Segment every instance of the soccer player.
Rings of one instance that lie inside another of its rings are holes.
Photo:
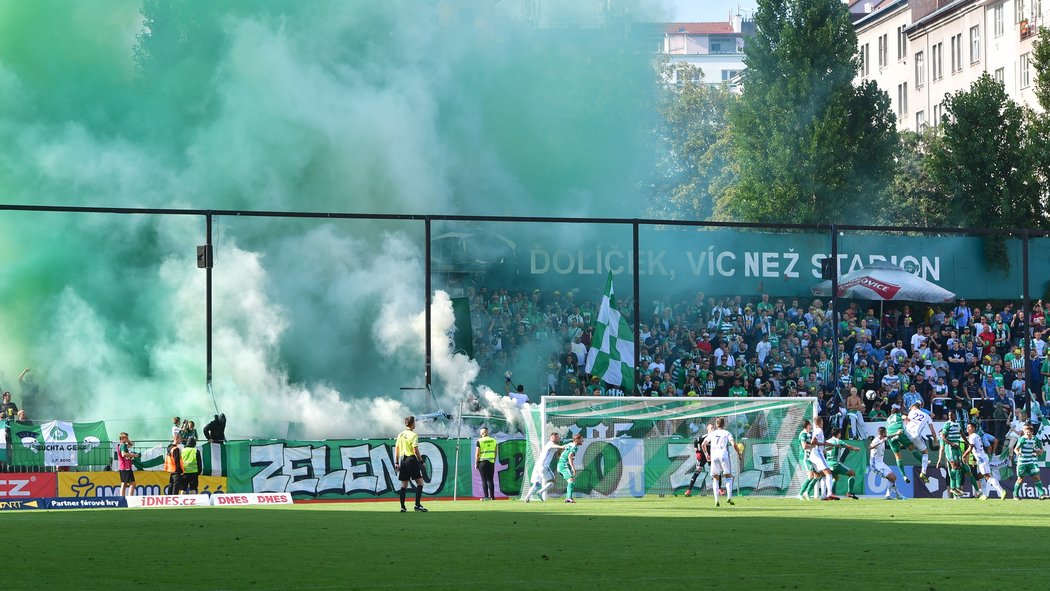
[[[919,477],[925,484],[930,480],[926,474],[929,462],[929,454],[928,447],[925,441],[925,431],[928,431],[932,439],[936,442],[937,436],[930,415],[923,411],[921,402],[916,402],[911,405],[908,415],[908,422],[905,427],[912,444],[921,456],[921,469]]]
[[[812,448],[810,452],[809,459],[814,471],[818,474],[823,475],[826,493],[822,500],[839,500],[839,498],[833,494],[834,490],[834,479],[833,474],[824,455],[824,451],[825,443],[823,429],[823,418],[818,416],[814,420],[811,442]]]
[[[807,478],[801,488],[797,498],[800,500],[809,500],[811,491],[816,496],[814,488],[820,480],[820,476],[816,473],[808,459],[808,456],[813,446],[811,442],[812,436],[812,423],[808,420],[804,420],[802,426],[802,430],[798,436],[801,452],[800,465],[807,473]]]
[[[900,454],[901,450],[911,448],[912,444],[904,429],[904,421],[900,411],[900,405],[894,404],[891,408],[890,414],[886,421],[887,439],[887,443],[894,456],[899,469],[900,469],[905,483],[909,483],[910,480],[905,473]]]
[[[565,503],[576,503],[572,497],[574,490],[575,482],[577,471],[574,464],[576,454],[579,448],[582,443],[583,437],[582,433],[577,433],[573,435],[571,443],[565,446],[559,458],[557,469],[567,482]]]
[[[1017,457],[1016,472],[1016,481],[1013,492],[1015,500],[1020,500],[1020,495],[1022,483],[1025,478],[1030,477],[1034,480],[1039,498],[1047,498],[1039,473],[1036,457],[1040,447],[1039,442],[1035,437],[1034,428],[1031,423],[1025,423],[1023,430],[1023,435],[1017,439],[1013,449],[1014,453]]]
[[[694,445],[696,460],[696,464],[693,475],[685,494],[686,497],[691,496],[691,491],[706,464],[710,463],[704,451],[703,446],[704,438],[713,431],[713,425],[709,423],[706,426],[706,432],[704,436],[698,436],[694,441]]]
[[[560,445],[560,436],[557,432],[553,432],[541,450],[532,471],[530,480],[531,486],[524,500],[527,504],[537,492],[541,501],[545,501],[547,492],[554,483],[555,476],[550,466],[555,454],[560,450],[564,450],[565,446]]]
[[[421,505],[424,481],[422,477],[423,459],[418,447],[418,435],[414,432],[415,416],[409,416],[404,419],[405,428],[397,437],[395,443],[395,468],[398,472],[401,484],[400,495],[400,510],[403,514],[407,510],[405,506],[408,482],[413,479],[416,484],[414,510],[418,512],[427,512],[428,510]]]
[[[903,500],[904,498],[896,486],[896,474],[885,464],[884,459],[886,444],[888,440],[886,428],[879,426],[877,436],[873,437],[869,449],[869,469],[887,480],[890,484],[885,496],[885,500]]]
[[[954,417],[950,415],[944,423],[940,432],[940,436],[942,443],[938,454],[937,467],[939,469],[943,460],[948,459],[949,492],[953,498],[960,498],[964,495],[962,490],[963,478],[961,469],[962,443],[961,429],[959,423],[955,421]]]
[[[1000,500],[1005,500],[1006,496],[1005,491],[997,479],[991,475],[990,460],[985,450],[983,437],[977,430],[976,424],[970,422],[967,426],[967,441],[969,446],[962,455],[964,463],[968,456],[972,456],[977,462],[976,468],[981,480],[981,500],[986,500],[989,485],[998,492]]]
[[[856,481],[856,472],[841,463],[845,456],[850,451],[860,451],[860,448],[851,445],[841,440],[841,429],[833,429],[832,433],[832,437],[827,440],[825,446],[831,449],[831,453],[826,453],[826,458],[828,461],[828,466],[832,473],[834,482],[839,475],[847,475],[847,492],[846,496],[851,499],[858,500],[858,497],[854,494],[854,490]],[[847,451],[840,456],[839,449],[843,449]],[[833,494],[833,490],[828,494]]]
[[[715,429],[705,437],[703,445],[711,464],[712,486],[716,503],[716,507],[720,506],[720,487],[724,486],[728,505],[734,505],[732,498],[733,479],[731,462],[729,454],[730,449],[737,450],[733,435],[724,429],[725,423],[725,417],[718,417],[715,421]],[[738,450],[742,462],[743,457]]]

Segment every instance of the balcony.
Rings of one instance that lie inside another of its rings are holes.
[[[1034,22],[1028,20],[1024,20],[1019,23],[1020,40],[1025,40],[1038,34],[1038,25]]]

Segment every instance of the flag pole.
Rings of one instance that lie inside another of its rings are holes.
[[[639,377],[637,374],[640,364],[640,291],[639,268],[639,229],[640,225],[638,219],[633,219],[633,248],[634,252],[633,269],[633,295],[634,299],[633,314],[633,332],[634,352],[633,367],[636,374],[631,392],[624,392],[624,394],[630,396],[635,394],[634,391],[639,381]]]

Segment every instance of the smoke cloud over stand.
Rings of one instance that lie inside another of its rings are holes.
[[[652,111],[653,77],[649,54],[629,49],[630,23],[664,18],[641,2],[627,4],[606,20],[588,0],[558,2],[559,10],[526,15],[518,2],[396,1],[218,3],[122,1],[92,3],[38,2],[0,4],[0,194],[5,202],[27,204],[444,214],[635,215],[650,156],[646,132]],[[229,437],[295,434],[312,437],[391,434],[420,402],[404,398],[398,388],[423,384],[423,225],[309,220],[216,218],[214,388],[220,410],[230,418]],[[205,241],[201,218],[3,212],[0,220],[0,379],[33,418],[102,419],[140,439],[165,437],[172,414],[196,419],[199,430],[215,411],[204,385],[204,273],[195,267],[194,246]],[[439,404],[447,405],[476,389],[477,365],[450,352],[451,304],[440,292],[433,301],[434,377]],[[20,389],[16,377],[27,366],[32,384]]]

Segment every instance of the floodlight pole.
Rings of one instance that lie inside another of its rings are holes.
[[[213,353],[212,330],[212,267],[211,260],[206,260],[205,268],[206,274],[206,385],[209,392],[211,392],[213,373]],[[210,255],[213,245],[212,231],[213,221],[212,214],[209,210],[205,215],[206,229],[206,253]]]

